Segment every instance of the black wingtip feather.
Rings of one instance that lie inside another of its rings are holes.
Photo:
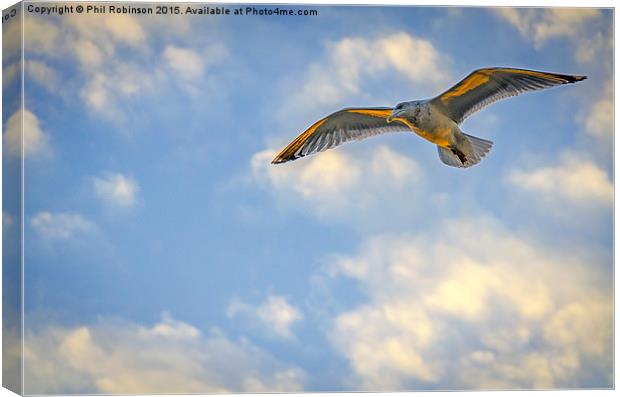
[[[586,78],[587,80],[587,76],[583,75],[564,75],[562,76],[566,81],[568,83],[573,83],[585,80]]]

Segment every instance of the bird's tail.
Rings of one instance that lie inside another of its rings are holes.
[[[439,157],[442,162],[450,166],[461,168],[468,168],[480,162],[490,150],[493,144],[493,142],[466,134],[463,134],[466,140],[457,146],[459,147],[452,149],[438,146]]]

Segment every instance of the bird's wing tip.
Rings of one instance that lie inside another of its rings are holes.
[[[573,81],[571,82],[576,82],[586,80],[587,78],[587,76],[583,75],[575,75],[577,76],[573,76]]]

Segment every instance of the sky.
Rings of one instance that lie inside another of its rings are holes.
[[[319,11],[317,16],[24,15],[24,111],[15,100],[3,106],[5,191],[20,157],[20,119],[24,124],[25,203],[24,212],[24,320],[25,390],[29,394],[455,390],[495,389],[612,388],[613,224],[613,13],[606,9],[558,9],[286,6]],[[276,153],[316,120],[344,107],[384,106],[436,96],[477,67],[507,66],[589,76],[586,81],[504,100],[469,117],[461,127],[465,132],[496,142],[484,161],[469,169],[448,168],[438,160],[436,148],[412,133],[382,135],[279,166],[269,163]],[[4,45],[4,98],[19,95],[19,46]],[[11,195],[3,207],[3,232],[10,237],[19,230],[18,200]],[[4,24],[4,42],[19,38],[18,24]]]

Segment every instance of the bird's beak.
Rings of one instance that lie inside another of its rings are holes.
[[[391,123],[397,118],[399,114],[402,110],[399,110],[393,109],[391,113],[386,119],[387,124]]]

